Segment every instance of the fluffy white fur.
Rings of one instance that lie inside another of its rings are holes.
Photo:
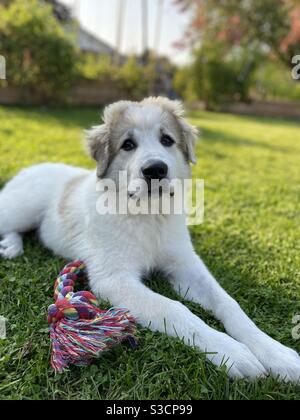
[[[3,239],[0,244],[0,255],[5,258],[15,258],[23,253],[21,233],[38,228],[41,242],[57,254],[69,259],[83,259],[88,267],[91,288],[94,293],[117,306],[127,307],[143,326],[181,338],[189,345],[193,345],[202,352],[208,352],[208,358],[216,365],[225,364],[231,377],[253,379],[270,374],[287,381],[298,382],[300,377],[300,359],[297,353],[275,341],[258,329],[237,304],[218,284],[195,252],[183,216],[141,215],[97,215],[96,172],[59,164],[42,164],[21,171],[0,193],[0,233]],[[170,176],[185,177],[188,172],[188,160],[194,160],[195,130],[184,121],[179,104],[160,98],[152,98],[140,103],[122,102],[106,108],[103,124],[91,130],[88,139],[89,148],[98,165],[97,171],[98,177],[109,176],[114,179],[118,169],[127,169],[131,177],[136,177],[143,161],[153,157],[165,160],[170,168]],[[224,324],[228,335],[212,329],[182,304],[153,292],[142,283],[141,278],[152,269],[161,269],[179,294],[209,310]],[[160,130],[166,130],[176,139],[177,145],[166,151],[158,141]],[[138,149],[130,154],[119,150],[120,144],[128,134],[135,137],[138,143]]]

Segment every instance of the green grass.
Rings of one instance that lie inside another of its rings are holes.
[[[242,117],[193,111],[190,115],[191,121],[202,128],[202,140],[198,145],[198,163],[194,170],[194,175],[206,179],[206,212],[204,224],[190,229],[197,250],[220,282],[236,299],[261,328],[278,340],[300,351],[300,342],[293,340],[291,335],[293,315],[300,314],[300,174],[300,123],[286,120]],[[52,301],[53,280],[65,261],[55,257],[38,243],[35,234],[30,234],[25,241],[25,255],[14,261],[0,261],[0,314],[8,319],[7,339],[0,341],[0,398],[7,399],[255,399],[300,399],[300,389],[294,386],[281,384],[270,378],[253,384],[229,380],[223,371],[215,368],[194,350],[183,345],[180,341],[142,329],[139,330],[139,348],[135,351],[125,344],[104,355],[97,363],[87,368],[72,367],[67,373],[56,377],[49,366],[50,349],[46,319],[46,308]],[[82,130],[98,121],[98,111],[91,109],[42,109],[0,108],[0,180],[1,186],[22,167],[44,161],[61,161],[72,164],[92,167],[93,163],[83,154],[80,142]],[[176,297],[164,281],[156,277],[147,281],[152,288],[171,297]],[[185,302],[195,313],[217,328],[223,328],[197,305]]]

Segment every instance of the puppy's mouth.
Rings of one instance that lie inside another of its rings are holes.
[[[155,191],[151,190],[151,188],[148,188],[147,195],[148,193],[148,197],[157,196],[161,197],[163,195],[163,191],[162,187],[159,187],[159,189]]]
[[[152,180],[141,178],[136,179],[130,182],[128,188],[128,197],[131,199],[137,199],[135,198],[144,199],[151,198],[155,199],[163,197],[174,197],[175,193],[175,187],[170,179],[166,177],[165,179],[159,180],[154,179]]]
[[[128,197],[133,199],[134,198],[139,197],[146,196],[149,198],[154,197],[152,198],[162,197],[165,193],[165,195],[169,195],[170,197],[174,197],[175,193],[173,187],[167,188],[169,189],[165,189],[159,185],[158,189],[152,189],[148,186],[147,190],[145,191],[128,191]]]
[[[148,189],[148,197],[155,196],[159,195],[157,196],[161,197],[164,193],[170,195],[170,197],[174,197],[174,193],[175,194],[173,190],[164,191],[162,187],[159,187],[158,191],[153,191],[150,189]]]

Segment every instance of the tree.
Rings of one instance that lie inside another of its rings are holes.
[[[299,53],[300,45],[300,7],[299,0],[252,0],[173,0],[178,4],[182,11],[192,10],[192,20],[187,34],[190,41],[194,43],[200,40],[217,40],[222,41],[229,46],[234,46],[238,45],[248,49],[258,50],[262,53],[272,55],[290,67],[291,57]]]
[[[8,6],[0,5],[0,36],[1,54],[6,57],[7,65],[7,81],[12,85],[25,88],[31,92],[38,95],[43,99],[61,98],[71,85],[75,76],[77,56],[73,42],[60,25],[54,14],[51,6],[37,0],[15,0],[10,2]]]
[[[268,61],[278,66],[283,65],[290,70],[292,57],[300,52],[300,0],[174,0],[174,1],[183,13],[188,11],[191,15],[191,21],[186,33],[185,42],[194,46],[194,62],[191,68],[194,90],[198,97],[203,100],[209,108],[216,107],[222,102],[236,100],[246,101],[250,99],[250,94],[258,85],[257,75]]]

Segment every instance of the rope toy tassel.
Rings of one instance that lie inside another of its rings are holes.
[[[71,364],[82,366],[88,365],[103,352],[128,339],[132,346],[136,348],[136,341],[134,337],[136,330],[136,320],[129,314],[128,310],[120,308],[112,308],[107,311],[99,309],[97,299],[91,292],[85,291],[74,292],[74,288],[76,280],[86,280],[87,276],[86,268],[83,262],[79,261],[75,261],[65,266],[55,282],[54,293],[55,304],[50,305],[48,309],[48,322],[50,325],[50,337],[52,345],[52,349],[51,364],[55,372],[61,373]]]

